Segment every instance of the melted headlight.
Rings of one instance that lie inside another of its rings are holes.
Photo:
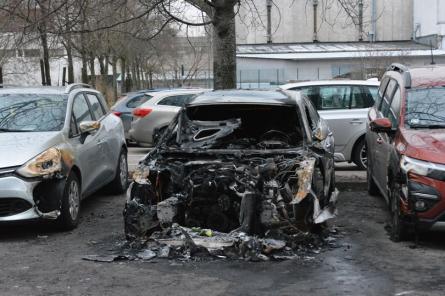
[[[39,177],[48,175],[56,173],[61,171],[62,167],[61,159],[62,159],[60,150],[53,147],[40,154],[26,163],[21,167],[17,171],[17,173],[25,177]]]

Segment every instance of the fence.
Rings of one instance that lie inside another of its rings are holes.
[[[284,69],[257,69],[253,70],[237,70],[237,88],[244,89],[262,89],[275,88],[280,85],[286,82],[285,77],[285,73]]]

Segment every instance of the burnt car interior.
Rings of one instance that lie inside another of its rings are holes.
[[[187,108],[187,112],[182,115],[179,120],[181,132],[181,136],[176,135],[176,144],[182,148],[193,147],[220,149],[285,149],[301,145],[303,140],[302,126],[295,106],[253,105],[227,104],[222,106],[206,105],[195,106]]]

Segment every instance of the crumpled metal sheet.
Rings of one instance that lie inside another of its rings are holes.
[[[291,202],[293,204],[298,204],[310,193],[312,185],[312,180],[314,172],[315,164],[316,160],[314,158],[310,158],[304,160],[300,162],[300,169],[297,170],[298,182],[298,190]]]
[[[329,204],[322,210],[320,208],[319,202],[318,198],[314,198],[314,204],[313,219],[315,224],[319,224],[324,222],[337,216],[337,210],[336,205],[339,192],[336,188],[332,193],[331,195]]]

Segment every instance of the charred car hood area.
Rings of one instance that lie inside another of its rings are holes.
[[[219,255],[227,249],[243,258],[252,257],[245,252],[246,243],[256,250],[255,257],[270,255],[275,250],[293,250],[295,238],[319,231],[327,220],[336,214],[335,204],[337,193],[332,175],[327,175],[320,155],[309,148],[300,115],[295,105],[246,105],[226,104],[221,106],[204,105],[185,108],[171,124],[158,145],[140,165],[133,175],[134,181],[130,186],[124,213],[126,238],[130,241],[146,241],[158,251],[164,247],[188,249],[190,256],[190,244],[211,253],[218,249]]]

